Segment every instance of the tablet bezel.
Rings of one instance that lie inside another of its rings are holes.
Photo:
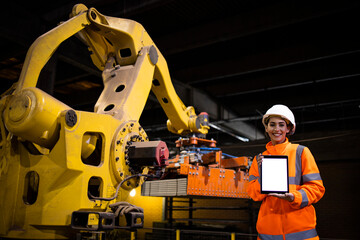
[[[260,170],[260,180],[261,194],[265,194],[274,193],[284,194],[289,192],[289,171],[288,160],[288,156],[286,155],[263,155],[263,161],[267,158],[277,158],[286,159],[286,170],[287,168],[286,175],[286,179],[287,185],[286,183],[287,189],[288,190],[283,191],[277,190],[271,191],[267,190],[263,190],[262,186],[263,186],[262,182],[263,180],[262,173],[263,169],[263,165],[261,163]]]

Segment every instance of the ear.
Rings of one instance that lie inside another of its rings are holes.
[[[286,133],[289,133],[291,129],[291,126],[287,125],[287,129]]]

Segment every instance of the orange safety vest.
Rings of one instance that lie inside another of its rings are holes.
[[[286,139],[285,143],[274,145],[270,141],[266,146],[267,150],[263,152],[263,155],[288,155],[289,181],[289,192],[294,193],[294,201],[290,202],[273,196],[269,196],[265,194],[261,194],[260,185],[260,176],[257,162],[255,158],[251,165],[250,172],[248,191],[249,196],[255,201],[262,201],[258,216],[257,225],[258,239],[265,240],[292,240],[319,239],[315,228],[316,224],[316,215],[315,210],[312,204],[317,202],[321,199],[325,192],[325,188],[322,181],[317,165],[313,156],[308,148],[298,144],[292,144]]]

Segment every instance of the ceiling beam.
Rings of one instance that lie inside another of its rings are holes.
[[[188,105],[194,106],[195,109],[199,112],[207,112],[214,123],[212,126],[218,130],[228,134],[232,136],[236,136],[238,140],[244,141],[245,139],[256,140],[265,138],[264,134],[251,124],[243,121],[229,122],[226,120],[237,118],[236,114],[232,112],[225,106],[221,104],[204,92],[199,89],[187,85],[173,79],[174,86],[180,98],[189,103]]]
[[[238,91],[234,93],[223,94],[221,95],[217,95],[217,98],[224,98],[238,96],[246,94],[252,94],[261,93],[267,91],[277,90],[281,89],[292,88],[298,87],[306,85],[321,83],[332,81],[335,81],[344,80],[348,78],[360,77],[360,73],[354,73],[356,74],[351,74],[334,77],[325,78],[321,79],[307,81],[295,83],[280,85],[275,85],[271,87],[261,88],[251,90],[247,91]]]
[[[157,44],[163,51],[166,55],[171,55],[211,45],[222,42],[224,43],[230,40],[256,34],[257,33],[272,30],[286,26],[299,23],[313,19],[345,11],[355,7],[359,7],[359,3],[355,1],[349,1],[337,2],[326,1],[326,4],[322,1],[281,1],[273,4],[260,7],[248,12],[241,12],[241,15],[234,16],[224,19],[220,19],[201,25],[196,25],[191,28],[173,33],[169,35],[157,39]],[[173,39],[182,39],[182,41],[173,41]]]

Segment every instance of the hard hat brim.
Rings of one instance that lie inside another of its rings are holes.
[[[262,119],[262,122],[265,128],[266,126],[267,128],[267,124],[270,118],[273,117],[278,117],[282,119],[286,122],[288,126],[290,125],[291,127],[290,132],[287,134],[292,135],[293,135],[295,131],[296,125],[291,122],[286,116],[278,114],[265,114]]]

